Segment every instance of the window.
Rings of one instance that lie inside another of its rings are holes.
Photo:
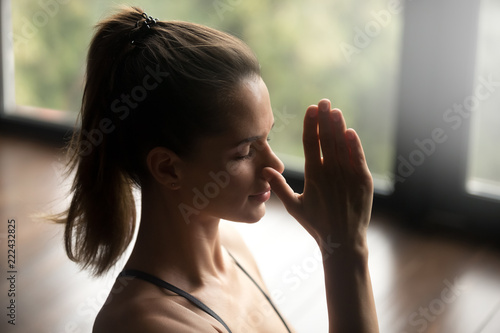
[[[472,111],[471,146],[467,187],[470,192],[481,195],[500,197],[500,154],[499,150],[500,136],[498,129],[500,122],[500,26],[498,19],[500,15],[500,3],[492,0],[483,0],[480,8],[477,55],[476,64],[476,81],[475,86],[477,91],[473,102],[477,102]]]
[[[402,27],[402,6],[393,6],[382,0],[372,1],[368,4],[364,1],[320,0],[306,3],[298,0],[285,2],[257,0],[253,1],[218,0],[214,1],[164,2],[143,0],[135,2],[149,14],[162,19],[181,19],[205,24],[234,34],[246,41],[256,53],[261,63],[263,76],[270,91],[276,122],[272,144],[289,168],[302,170],[303,156],[301,140],[303,114],[308,105],[316,103],[322,98],[329,98],[335,106],[343,110],[349,126],[356,129],[362,138],[372,172],[385,181],[377,184],[390,186],[389,175],[394,154],[394,120],[399,70],[400,34]],[[40,1],[28,0],[12,0],[12,14],[15,60],[15,96],[17,113],[49,119],[73,121],[79,109],[82,95],[85,55],[92,32],[92,27],[104,14],[111,11],[115,2],[91,0],[84,2],[61,0]]]
[[[496,1],[441,0],[433,2],[395,0],[355,1],[332,0],[288,1],[197,0],[178,2],[160,2],[153,0],[137,0],[136,4],[155,17],[167,20],[179,19],[201,23],[229,32],[245,40],[257,54],[262,66],[262,73],[270,91],[276,123],[272,139],[273,148],[284,161],[291,176],[297,175],[296,186],[301,187],[303,159],[301,141],[302,116],[307,106],[326,96],[344,112],[349,127],[355,128],[361,136],[370,168],[376,181],[376,203],[385,203],[416,219],[425,216],[442,221],[448,215],[454,226],[489,229],[499,225],[500,156],[497,152],[500,138],[495,128],[499,121],[500,94],[497,88],[500,81],[499,49],[500,31],[496,18],[500,15],[500,6]],[[86,50],[92,34],[93,24],[112,11],[115,1],[18,0],[2,2],[2,100],[5,108],[0,115],[3,122],[12,115],[19,115],[72,125],[80,105]],[[7,37],[11,27],[13,35],[13,58]]]

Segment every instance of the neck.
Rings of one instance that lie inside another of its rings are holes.
[[[162,193],[153,193],[143,190],[141,220],[138,235],[134,248],[125,268],[130,269],[139,269],[175,284],[191,287],[199,286],[210,277],[220,278],[225,273],[224,260],[224,253],[221,245],[219,231],[219,218],[204,218],[192,219],[188,225],[180,212],[174,195]]]

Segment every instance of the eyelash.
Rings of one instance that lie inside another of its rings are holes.
[[[250,159],[253,155],[256,149],[251,146],[249,149],[249,153],[245,155],[239,156],[236,157],[236,160],[243,160]],[[266,139],[267,142],[270,142],[272,138],[268,137]]]
[[[243,160],[250,159],[253,155],[254,149],[252,148],[250,148],[249,153],[246,155],[238,156],[237,155],[236,160]]]

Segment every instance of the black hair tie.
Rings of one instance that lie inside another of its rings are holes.
[[[141,16],[145,19],[144,20],[136,22],[136,27],[138,27],[141,22],[142,24],[142,28],[146,27],[149,29],[150,29],[152,25],[156,24],[158,20],[157,18],[153,18],[152,16],[148,16],[147,13],[143,12]]]
[[[140,20],[136,22],[135,27],[135,28],[139,28],[139,29],[131,34],[131,44],[135,45],[137,40],[142,38],[141,37],[145,34],[144,33],[150,30],[153,25],[157,24],[158,20],[157,18],[153,18],[152,16],[148,16],[144,11],[141,15],[144,20]]]

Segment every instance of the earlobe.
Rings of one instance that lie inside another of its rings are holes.
[[[171,189],[178,189],[179,187],[180,176],[179,159],[178,155],[169,149],[162,147],[155,147],[147,154],[147,167],[152,177],[159,183]]]

